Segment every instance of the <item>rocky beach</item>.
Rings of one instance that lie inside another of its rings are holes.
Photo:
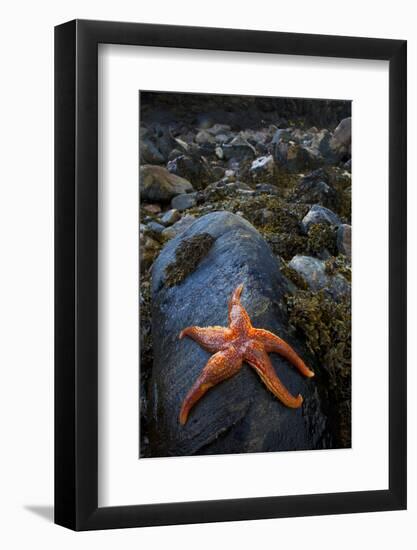
[[[140,303],[140,457],[344,448],[351,447],[351,107],[350,101],[140,92]],[[178,340],[179,331],[190,325],[227,327],[227,304],[234,287],[244,283],[242,301],[255,327],[267,329],[285,339],[317,375],[312,380],[303,378],[287,361],[275,353],[269,356],[280,379],[293,395],[302,394],[305,401],[300,409],[287,409],[260,382],[255,372],[246,364],[237,375],[208,392],[193,410],[186,426],[178,424],[178,414],[185,394],[211,356],[191,340]]]

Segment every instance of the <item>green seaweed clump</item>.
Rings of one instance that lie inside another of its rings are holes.
[[[308,232],[308,249],[311,254],[319,254],[325,250],[326,250],[333,256],[337,254],[336,230],[327,224],[319,223],[311,226]]]
[[[308,286],[306,282],[302,276],[294,269],[290,267],[282,259],[281,263],[280,270],[283,275],[300,289],[307,290]]]
[[[323,291],[316,292],[308,291],[300,291],[295,295],[287,297],[287,306],[289,314],[289,320],[292,325],[304,333],[309,350],[313,353],[329,368],[337,368],[341,366],[350,366],[351,356],[351,307],[349,298],[336,302]]]
[[[332,300],[324,291],[316,292],[300,290],[294,295],[286,296],[290,324],[303,334],[308,348],[319,359],[320,365],[317,375],[327,396],[329,422],[333,424],[337,444],[345,448],[351,446],[350,415],[351,383],[351,306],[349,296],[338,302]]]
[[[202,233],[194,236],[181,242],[176,250],[175,257],[175,261],[169,264],[165,270],[165,285],[171,287],[179,284],[191,273],[195,270],[201,260],[209,251],[215,240],[209,233]]]
[[[337,191],[339,200],[338,208],[335,210],[344,223],[348,223],[351,224],[351,186],[352,184],[351,175],[344,170],[337,167],[328,167],[327,171],[330,183]]]
[[[302,254],[306,252],[306,239],[302,236],[296,234],[284,233],[277,234],[272,232],[271,233],[258,229],[270,246],[274,254],[288,261],[292,259],[297,254]]]
[[[284,200],[278,197],[266,196],[253,197],[250,202],[241,202],[239,209],[247,220],[254,225],[270,245],[275,254],[289,261],[295,254],[305,252],[306,237],[300,233],[300,221],[304,216],[307,208],[303,205],[291,205]]]
[[[340,254],[340,255],[328,259],[325,264],[325,270],[328,275],[333,275],[340,274],[344,276],[347,281],[351,282],[352,277],[351,270],[351,263],[345,255]]]

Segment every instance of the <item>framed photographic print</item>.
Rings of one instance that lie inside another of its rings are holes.
[[[406,41],[77,20],[55,28],[55,253],[56,263],[55,414],[55,522],[67,528],[83,530],[405,509],[406,505]]]

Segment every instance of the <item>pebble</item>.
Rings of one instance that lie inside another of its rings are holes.
[[[161,212],[161,208],[159,204],[147,204],[143,207],[145,211],[146,211],[153,214],[157,214]]]
[[[173,224],[178,221],[181,217],[180,212],[176,209],[171,209],[167,211],[166,211],[160,219],[160,223],[161,223],[165,226],[169,226]]]
[[[146,229],[158,234],[161,234],[165,228],[163,225],[157,222],[153,221],[152,221],[148,223],[147,222]]]
[[[340,218],[331,210],[320,205],[316,204],[317,205],[313,205],[309,211],[303,219],[301,223],[303,231],[307,233],[310,226],[316,224],[321,223],[325,223],[337,226],[341,224]]]
[[[191,193],[189,194],[184,194],[178,195],[172,199],[171,204],[172,209],[175,209],[181,212],[189,208],[196,206],[197,202],[197,193]]]

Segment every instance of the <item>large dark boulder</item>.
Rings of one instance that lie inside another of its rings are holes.
[[[255,327],[262,327],[279,335],[291,344],[313,370],[315,366],[303,343],[297,340],[290,331],[283,295],[291,290],[291,285],[281,273],[279,263],[262,237],[251,224],[239,216],[226,212],[214,212],[199,218],[183,233],[167,243],[153,266],[152,311],[152,325],[154,348],[154,361],[149,395],[150,401],[148,413],[151,456],[158,456],[276,451],[327,448],[332,446],[319,396],[319,377],[307,380],[289,363],[276,354],[269,355],[278,375],[287,388],[295,395],[301,393],[305,399],[301,409],[288,409],[267,390],[256,373],[245,363],[237,375],[213,388],[195,405],[185,426],[180,425],[178,419],[181,403],[210,356],[196,343],[189,339],[179,340],[178,335],[183,328],[192,325],[206,326],[227,325],[227,304],[234,289],[240,282],[244,284],[242,299]],[[200,235],[206,244],[198,262],[188,274],[184,265],[184,279],[178,284],[178,269],[171,269],[186,247]],[[172,285],[168,276],[173,270],[176,274],[176,284]]]

